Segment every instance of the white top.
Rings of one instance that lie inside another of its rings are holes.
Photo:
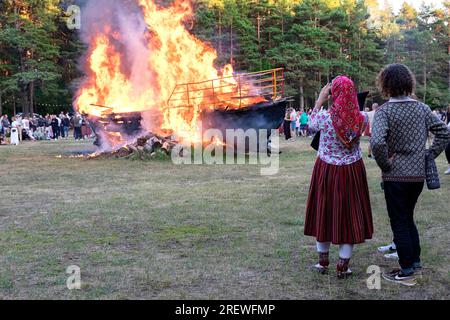
[[[23,128],[29,130],[30,128],[30,123],[28,119],[24,119],[22,120]]]
[[[296,112],[294,111],[292,113],[291,111],[290,117],[291,122],[292,121],[296,121]]]
[[[20,124],[16,121],[13,121],[11,125],[12,128],[17,128],[19,125]]]

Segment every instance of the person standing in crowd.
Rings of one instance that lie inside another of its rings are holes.
[[[309,124],[310,118],[313,110],[311,109],[310,108],[307,112],[308,118],[308,126],[307,133],[308,137],[312,138],[315,133],[314,133]]]
[[[289,107],[288,109],[286,109],[285,117],[283,126],[284,130],[285,140],[289,140],[292,138],[291,133],[291,119],[290,115],[291,111]]]
[[[26,139],[31,139],[30,126],[30,122],[28,117],[24,117],[22,120],[22,126],[23,124],[22,133],[22,137],[26,136]]]
[[[15,116],[14,118],[13,116],[11,126],[11,131],[10,144],[13,145],[19,145],[20,141],[19,136],[19,129],[18,131],[19,124]]]
[[[62,128],[62,120],[56,115],[55,114],[55,119],[56,119],[58,123],[57,132],[57,138],[60,139],[58,138],[62,137],[61,126]]]
[[[58,116],[60,124],[59,130],[60,132],[60,136],[62,139],[66,137],[65,134],[64,125],[64,121],[65,117],[64,112],[61,111],[60,115]]]
[[[64,116],[63,114],[63,128],[64,136],[67,140],[69,138],[70,122],[70,117],[68,113],[67,112]]]
[[[45,133],[45,126],[46,122],[44,118],[42,116],[38,116],[40,117],[37,120],[37,131],[41,133]]]
[[[316,131],[321,131],[319,151],[312,175],[310,189],[306,207],[304,235],[316,237],[316,245],[319,257],[319,263],[313,267],[321,273],[327,272],[330,263],[329,258],[329,251],[331,244],[339,245],[339,258],[336,268],[338,278],[344,278],[352,274],[349,265],[355,244],[360,244],[373,237],[373,223],[370,199],[365,167],[362,157],[360,145],[360,139],[368,122],[367,116],[359,110],[356,88],[352,80],[344,76],[339,76],[323,88],[310,118],[310,127]],[[332,98],[332,105],[328,111],[321,111],[322,106],[329,100],[330,93]]]
[[[296,122],[297,114],[294,108],[291,108],[290,115],[290,120],[291,140],[294,141],[296,140]]]
[[[304,110],[303,110],[300,117],[299,122],[300,120],[300,132],[301,136],[306,137],[308,134],[308,124],[309,118],[307,112]]]
[[[6,136],[9,132],[10,126],[10,122],[7,115],[5,113],[5,116],[4,114],[2,118],[1,116],[2,127],[3,125],[3,132],[6,139]]]
[[[53,134],[51,124],[51,118],[49,114],[48,113],[45,117],[45,130],[46,138],[47,140],[51,140],[53,138]]]
[[[2,121],[0,121],[0,145],[4,144],[5,136],[4,132],[3,127]]]
[[[80,114],[78,112],[74,115],[73,119],[74,133],[74,139],[77,140],[82,140],[82,124],[83,120]]]
[[[295,136],[298,137],[300,136],[300,121],[301,111],[300,111],[296,113],[295,131]]]
[[[379,106],[379,104],[375,103],[372,106],[372,110],[366,108],[366,112],[368,116],[369,120],[369,123],[365,131],[364,136],[369,137],[371,137],[371,132],[374,118],[376,110],[378,110]],[[368,157],[371,158],[372,158],[372,149],[369,142],[368,149]]]
[[[450,175],[450,143],[449,143],[446,148],[445,151],[446,156],[448,164],[448,168],[445,172],[445,175]],[[450,132],[450,123],[448,123],[448,128]]]
[[[16,121],[17,125],[16,126],[18,133],[19,141],[22,142],[22,137],[23,139],[22,135],[23,127],[22,117],[20,116],[16,116]]]
[[[51,121],[52,137],[53,140],[58,140],[59,134],[59,123],[56,115],[51,115],[50,117]]]
[[[38,117],[34,116],[30,119],[30,130],[32,135],[35,131],[36,133],[37,127],[37,118]]]
[[[412,98],[415,87],[415,78],[409,68],[401,64],[392,64],[384,68],[380,73],[377,81],[381,92],[390,100],[376,112],[373,125],[371,143],[375,159],[382,172],[386,202],[395,244],[399,258],[400,269],[396,269],[382,274],[386,280],[409,286],[417,284],[415,274],[422,268],[420,256],[421,251],[419,235],[414,219],[414,212],[416,204],[423,189],[426,176],[425,169],[425,161],[427,154],[435,159],[444,149],[450,141],[450,133],[447,127],[431,110],[428,106]],[[428,132],[434,133],[434,142],[427,152],[426,147]]]

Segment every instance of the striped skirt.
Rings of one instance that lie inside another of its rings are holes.
[[[362,159],[350,165],[342,166],[330,165],[318,158],[314,168],[306,209],[304,234],[308,236],[313,236],[320,242],[331,242],[334,244],[357,244],[362,243],[367,239],[371,239],[373,234],[373,224],[368,185],[364,163]]]

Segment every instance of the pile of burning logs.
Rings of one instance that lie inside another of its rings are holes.
[[[145,135],[140,137],[133,143],[128,144],[112,151],[96,153],[89,156],[89,159],[110,158],[116,158],[137,159],[142,160],[156,158],[164,158],[169,156],[173,148],[177,145],[177,141],[171,136],[162,137],[151,133]]]

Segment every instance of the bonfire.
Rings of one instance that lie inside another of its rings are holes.
[[[244,109],[250,106],[280,99],[283,90],[284,80],[283,69],[278,69],[255,73],[240,74],[235,72],[232,65],[216,66],[217,52],[211,45],[196,38],[186,27],[194,13],[190,1],[176,1],[168,7],[159,6],[154,0],[136,0],[132,1],[105,1],[91,1],[83,11],[85,13],[82,36],[88,47],[86,58],[82,67],[86,75],[78,90],[74,104],[76,110],[88,116],[98,137],[99,153],[106,152],[119,156],[128,156],[136,151],[154,153],[157,148],[167,151],[177,142],[202,143],[202,133],[198,126],[203,114],[217,110],[226,111]]]

